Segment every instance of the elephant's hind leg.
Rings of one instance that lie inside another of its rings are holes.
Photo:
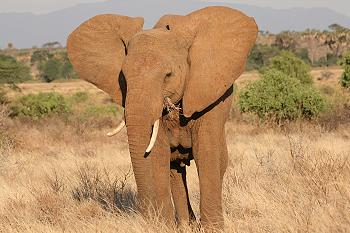
[[[179,162],[175,161],[171,163],[171,177],[170,182],[171,180],[171,188],[173,199],[174,204],[176,212],[176,216],[180,225],[188,224],[196,220],[194,213],[190,204],[188,193],[186,178],[186,167],[181,167]]]

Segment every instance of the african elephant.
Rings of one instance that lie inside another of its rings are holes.
[[[195,219],[189,200],[186,182],[186,166],[193,157],[197,166],[200,186],[200,215],[202,226],[209,228],[213,227],[219,229],[223,227],[222,199],[222,188],[223,178],[227,165],[228,155],[225,137],[224,126],[229,114],[232,99],[233,83],[244,71],[248,53],[255,42],[258,30],[254,20],[239,11],[225,7],[207,7],[184,16],[174,15],[164,15],[151,30],[142,30],[144,19],[109,14],[96,16],[83,23],[68,37],[67,46],[69,57],[80,78],[92,83],[107,93],[120,105],[124,107],[130,155],[138,191],[139,208],[141,213],[146,214],[150,205],[161,213],[166,221],[173,222],[187,223]]]

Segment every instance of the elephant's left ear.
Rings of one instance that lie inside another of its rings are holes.
[[[227,7],[208,7],[185,16],[191,24],[198,24],[198,29],[190,48],[188,58],[190,64],[189,79],[184,93],[183,102],[183,111],[185,116],[189,117],[195,112],[200,112],[220,98],[231,86],[236,79],[244,72],[248,54],[256,40],[258,29],[256,24],[253,18],[247,16],[241,12]]]
[[[93,84],[110,95],[119,105],[124,105],[125,97],[125,84],[120,79],[121,67],[127,52],[127,46],[130,39],[138,32],[142,30],[144,21],[143,18],[133,18],[125,16],[113,14],[103,14],[94,17],[83,23],[69,35],[67,42],[67,49],[69,58],[73,66],[79,77]]]

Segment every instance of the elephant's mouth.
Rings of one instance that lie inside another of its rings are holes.
[[[180,111],[181,107],[180,109],[180,105],[175,105],[169,97],[165,97],[163,103],[163,109],[165,110],[169,113],[175,110],[176,111]]]
[[[174,104],[169,97],[165,97],[163,103],[163,109],[166,111],[168,116],[172,116],[175,115],[171,113],[175,112],[180,112],[181,108],[179,106]],[[146,150],[146,153],[150,153],[156,141],[159,129],[160,119],[160,118],[154,122],[151,135],[150,142]],[[116,128],[107,134],[107,136],[111,137],[119,133],[125,126],[125,120],[122,120]]]
[[[161,117],[154,122],[151,137],[150,142],[146,150],[146,153],[150,153],[156,141],[158,133],[160,121]],[[178,112],[180,111],[180,107],[175,105],[171,100],[169,97],[165,97],[163,103],[163,109],[167,111],[169,115],[173,115],[172,112]]]

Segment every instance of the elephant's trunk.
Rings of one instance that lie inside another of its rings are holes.
[[[171,218],[171,214],[170,181],[170,153],[170,149],[165,144],[164,137],[165,133],[160,121],[158,121],[159,132],[157,141],[155,135],[151,136],[152,132],[152,127],[156,119],[158,119],[162,109],[162,102],[159,106],[149,107],[155,102],[149,99],[149,103],[145,103],[146,100],[145,95],[133,95],[132,91],[128,91],[128,96],[126,102],[126,111],[125,113],[130,155],[138,191],[139,206],[142,213],[147,214],[148,210],[149,204],[153,205],[154,210],[161,211],[163,216],[167,218]],[[153,148],[150,154],[146,152],[148,146]],[[157,125],[153,127],[155,133]]]
[[[149,142],[149,137],[151,133],[151,123],[146,123],[144,118],[140,116],[130,115],[127,110],[126,115],[127,133],[128,137],[129,149],[134,173],[138,191],[138,197],[141,204],[149,204],[145,202],[151,202],[155,198],[151,195],[155,192],[152,192],[152,185],[154,184],[154,180],[152,178],[151,160],[145,157],[145,153],[147,146]]]

